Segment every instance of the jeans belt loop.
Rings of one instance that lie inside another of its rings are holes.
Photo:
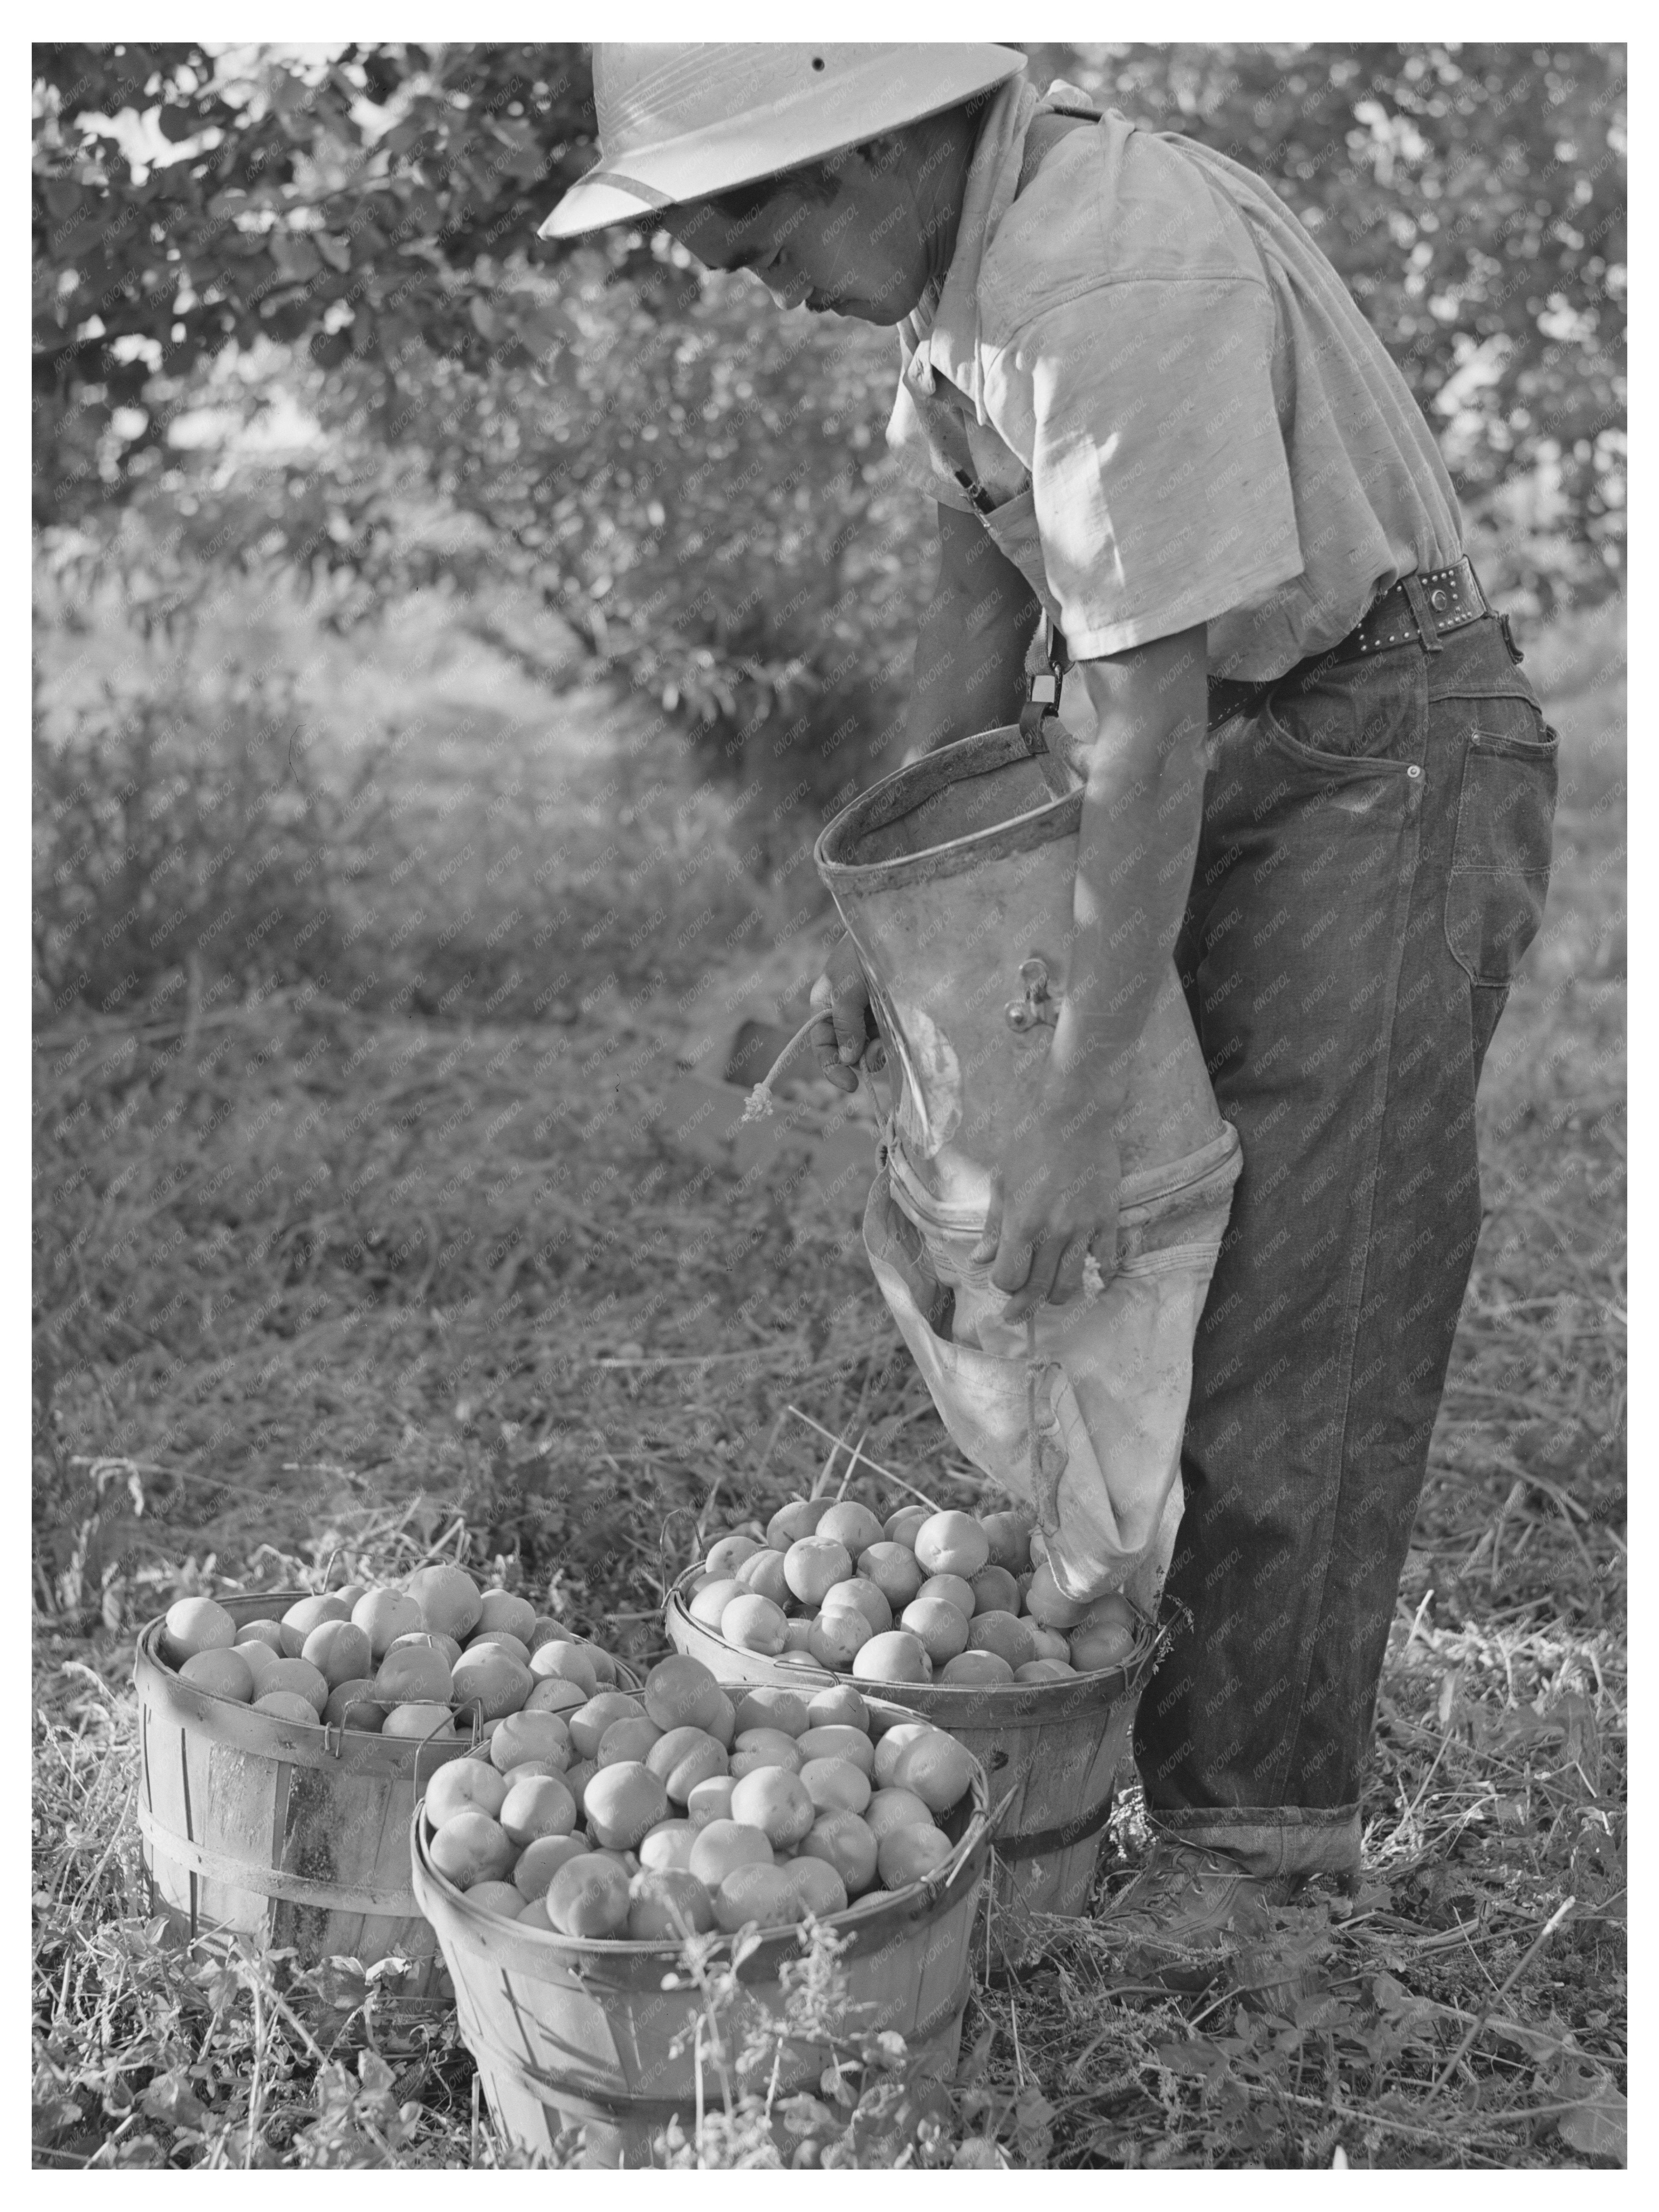
[[[1420,579],[1414,573],[1401,579],[1401,585],[1411,608],[1425,651],[1433,653],[1443,651],[1437,628]]]

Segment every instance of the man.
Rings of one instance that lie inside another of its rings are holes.
[[[940,577],[920,637],[908,736],[922,750],[1018,717],[1028,642],[1044,613],[1069,646],[1065,752],[1085,787],[1071,962],[1027,1175],[1006,1177],[981,1248],[1013,1319],[1076,1294],[1090,1251],[1111,1267],[1119,1179],[1115,1128],[1132,1050],[1163,963],[1174,952],[1221,1109],[1243,1138],[1244,1167],[1199,1335],[1182,1462],[1185,1510],[1164,1603],[1190,1624],[1141,1702],[1135,1747],[1156,1845],[1107,1914],[1133,1971],[1179,1972],[1308,1877],[1358,1871],[1362,1767],[1390,1620],[1480,1215],[1473,1104],[1482,1059],[1547,887],[1555,742],[1465,559],[1456,498],[1420,411],[1329,264],[1265,184],[1193,139],[1149,133],[1058,87],[1040,102],[1015,52],[992,46],[596,48],[602,161],[544,227],[555,234],[654,217],[710,267],[752,270],[779,301],[896,326],[902,373],[888,438],[902,468],[939,502]],[[844,1088],[873,1032],[855,961],[831,963],[823,1058]]]

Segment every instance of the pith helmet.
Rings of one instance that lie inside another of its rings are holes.
[[[538,232],[543,237],[569,237],[718,193],[811,161],[956,106],[1018,74],[1026,58],[1014,49],[994,44],[598,44],[593,50],[593,80],[602,155],[598,165],[564,196]]]

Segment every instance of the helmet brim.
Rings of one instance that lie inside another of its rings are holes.
[[[566,193],[537,231],[538,238],[571,238],[623,222],[643,223],[671,207],[696,202],[811,162],[955,106],[1017,75],[1027,64],[1024,54],[1003,46],[956,46],[876,52],[836,78],[774,103],[769,112],[715,123],[610,161],[603,160]]]

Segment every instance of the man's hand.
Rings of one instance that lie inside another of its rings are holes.
[[[1021,1323],[1045,1301],[1063,1305],[1079,1295],[1085,1264],[1091,1250],[1107,1279],[1114,1271],[1121,1173],[1114,1116],[1107,1110],[1085,1109],[1062,1120],[1046,1105],[994,1179],[990,1209],[983,1235],[970,1256],[979,1264],[994,1259],[991,1282],[1011,1297],[1001,1318]]]
[[[825,969],[813,986],[809,1002],[812,1008],[823,1010],[823,1018],[811,1034],[811,1042],[822,1073],[840,1090],[851,1092],[858,1087],[857,1067],[877,1036],[865,977],[850,939],[844,937],[831,954]]]

